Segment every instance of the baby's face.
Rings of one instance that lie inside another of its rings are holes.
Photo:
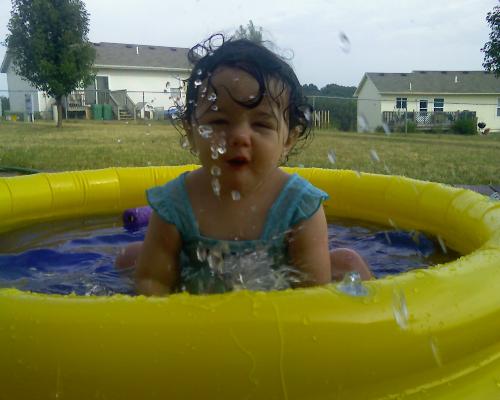
[[[288,91],[281,89],[279,82],[272,80],[267,84],[266,92],[258,106],[251,108],[246,103],[259,96],[259,86],[257,81],[249,74],[239,69],[222,67],[214,72],[209,86],[205,80],[200,87],[190,135],[191,142],[199,153],[201,164],[210,171],[220,171],[220,180],[226,182],[231,190],[240,190],[239,186],[250,186],[260,181],[277,167],[292,145],[294,140],[289,134],[288,125],[283,112],[288,105]]]

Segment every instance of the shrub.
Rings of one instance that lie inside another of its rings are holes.
[[[407,132],[408,133],[414,133],[418,130],[417,129],[416,123],[410,120],[409,119],[406,123],[406,129],[404,122],[399,128],[399,132],[403,133]]]
[[[477,133],[476,122],[476,118],[472,118],[460,117],[452,124],[451,130],[455,133],[465,135],[473,135]]]

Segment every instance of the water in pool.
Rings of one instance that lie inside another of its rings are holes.
[[[11,232],[0,237],[0,287],[13,287],[29,291],[45,293],[91,295],[134,294],[131,274],[118,273],[114,267],[114,259],[125,245],[144,238],[145,228],[131,229],[124,229],[120,216],[113,216],[48,223]],[[348,220],[334,220],[329,222],[329,238],[330,248],[349,247],[359,252],[368,262],[375,276],[379,278],[389,274],[395,274],[418,268],[422,268],[455,259],[459,255],[449,249],[444,250],[437,240],[421,233],[410,232]]]

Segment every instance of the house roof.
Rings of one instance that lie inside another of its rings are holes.
[[[188,48],[158,46],[116,43],[101,42],[99,43],[93,43],[96,53],[95,66],[119,69],[165,70],[178,71],[190,71],[192,67],[187,58]],[[6,73],[11,60],[10,54],[7,52],[1,65],[1,72]]]
[[[366,79],[370,79],[380,93],[437,93],[460,94],[500,94],[500,78],[496,78],[493,73],[482,71],[414,71],[410,73],[366,73],[353,96],[357,96]]]
[[[96,53],[95,67],[109,67],[129,69],[156,69],[179,70],[191,71],[191,66],[187,58],[188,48],[158,46],[116,43],[101,42],[99,43],[93,43]]]

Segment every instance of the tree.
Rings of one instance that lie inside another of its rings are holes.
[[[500,6],[495,6],[493,10],[487,14],[486,20],[491,28],[491,31],[489,35],[490,40],[485,44],[481,51],[485,53],[483,66],[487,71],[494,72],[496,77],[500,77]]]
[[[245,28],[241,24],[238,30],[234,33],[233,37],[236,39],[247,39],[253,42],[260,43],[263,41],[262,35],[263,29],[262,27],[256,27],[251,19]]]
[[[9,98],[4,96],[0,96],[1,106],[1,108],[0,109],[4,111],[3,112],[10,110],[10,103]]]
[[[12,9],[8,27],[9,32],[6,38],[5,44],[8,52],[12,57],[14,67],[17,73],[28,81],[36,88],[55,98],[58,111],[58,127],[62,127],[62,98],[68,95],[77,88],[86,86],[92,82],[94,76],[92,67],[95,57],[95,50],[87,39],[89,20],[89,15],[82,0],[12,0]]]

